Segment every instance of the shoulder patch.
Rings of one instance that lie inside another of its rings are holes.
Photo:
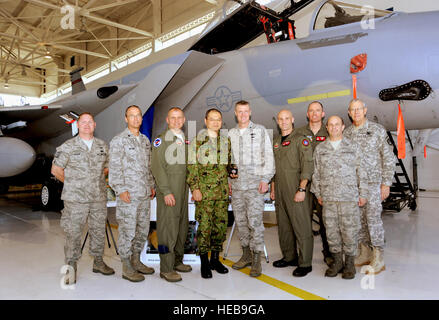
[[[159,147],[160,146],[162,141],[160,140],[162,139],[159,138],[155,139],[153,144],[155,148],[156,147]]]
[[[309,142],[307,139],[303,139],[302,144],[305,146],[309,146],[310,143]]]

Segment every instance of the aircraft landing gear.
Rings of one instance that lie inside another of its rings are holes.
[[[41,207],[43,211],[60,211],[63,207],[63,202],[61,199],[62,183],[51,178],[46,180],[42,185],[40,200]]]

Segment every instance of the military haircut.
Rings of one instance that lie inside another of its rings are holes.
[[[167,112],[168,115],[171,111],[182,111],[180,112],[184,113],[182,109],[179,107],[172,107],[168,110],[168,114]]]
[[[125,117],[127,117],[127,113],[130,108],[137,108],[140,112],[141,114],[142,112],[139,106],[135,105],[131,105],[127,107],[125,111]]]
[[[309,110],[309,107],[313,104],[319,104],[321,107],[323,112],[324,109],[323,104],[321,102],[317,101],[313,101],[308,105],[308,109],[306,110]]]
[[[79,123],[80,118],[84,115],[88,115],[92,117],[93,121],[95,121],[94,118],[94,117],[91,113],[87,112],[84,112],[80,114],[77,120]]]
[[[366,105],[362,100],[355,98],[357,99],[353,99],[349,102],[348,109],[349,110],[350,110],[352,105],[356,102],[361,102],[363,106],[364,109],[366,106]]]
[[[250,105],[248,101],[242,100],[241,100],[235,103],[235,109],[236,111],[236,107],[239,105]]]
[[[219,110],[215,108],[210,108],[212,109],[207,110],[205,114],[205,119],[207,119],[209,114],[209,113],[214,112],[216,112],[220,114],[222,119],[222,114],[220,110],[219,112]]]

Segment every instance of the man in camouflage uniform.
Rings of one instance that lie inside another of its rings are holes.
[[[196,208],[195,217],[198,223],[197,236],[198,251],[201,261],[201,276],[204,278],[212,278],[211,269],[223,274],[229,271],[219,260],[219,254],[222,250],[222,244],[226,237],[230,186],[228,182],[228,171],[231,161],[231,151],[230,142],[227,136],[220,135],[220,131],[222,124],[222,115],[220,111],[216,109],[210,109],[206,112],[205,119],[207,130],[202,130],[191,143],[189,153],[187,182],[192,192],[193,199],[196,203]],[[208,255],[211,250],[211,259],[209,264]]]
[[[166,121],[168,125],[168,129],[158,136],[154,141],[152,151],[151,169],[157,186],[157,226],[158,248],[160,256],[160,276],[170,282],[182,281],[181,275],[175,271],[184,272],[190,272],[192,269],[190,265],[183,264],[184,246],[188,231],[188,187],[186,183],[186,166],[187,150],[185,137],[183,131],[181,130],[185,122],[185,117],[183,111],[177,107],[169,109]]]
[[[334,277],[343,269],[343,279],[353,279],[355,275],[354,261],[357,249],[358,232],[360,228],[360,215],[359,206],[363,206],[366,202],[367,192],[367,174],[362,163],[362,153],[359,145],[343,137],[344,124],[342,119],[336,115],[328,118],[327,127],[329,134],[329,139],[317,146],[314,155],[314,169],[311,190],[323,207],[323,219],[326,229],[329,245],[334,261],[326,271],[325,276]],[[346,262],[343,265],[343,254]]]
[[[311,220],[310,196],[308,183],[311,179],[313,171],[312,148],[307,137],[293,133],[294,118],[290,110],[281,110],[277,117],[277,122],[281,131],[281,136],[275,138],[273,143],[276,172],[272,184],[271,197],[275,202],[280,247],[283,255],[282,259],[274,262],[274,266],[278,265],[283,260],[285,264],[298,266],[292,274],[297,277],[306,276],[312,269],[313,238]]]
[[[309,104],[308,108],[307,113],[308,124],[296,130],[296,134],[304,135],[310,140],[313,151],[315,151],[316,146],[324,142],[328,136],[327,128],[323,124],[323,119],[325,115],[322,104],[318,101],[314,101]],[[324,260],[328,266],[332,263],[332,259],[326,235],[326,232],[322,216],[322,207],[319,203],[316,197],[312,194],[310,198],[312,202],[312,211],[315,212],[319,219],[319,232],[322,240],[323,252]]]
[[[387,141],[387,136],[386,131],[382,125],[370,121],[366,118],[367,108],[361,100],[355,99],[350,102],[348,110],[350,116],[354,124],[345,130],[344,136],[357,143],[361,146],[368,176],[369,181],[368,186],[369,193],[366,206],[362,208],[361,225],[362,225],[359,238],[360,246],[360,250],[355,262],[357,266],[365,265],[369,264],[371,273],[376,274],[386,269],[383,258],[384,236],[384,232],[383,223],[381,218],[382,208],[381,202],[385,200],[389,195],[395,169],[396,159],[391,146]]]
[[[65,250],[65,263],[73,269],[71,274],[66,278],[66,284],[76,284],[77,262],[81,256],[81,237],[86,221],[88,220],[90,239],[90,253],[94,257],[93,272],[108,275],[114,274],[114,270],[105,264],[102,258],[104,251],[106,220],[107,219],[105,174],[108,173],[108,148],[107,143],[93,136],[96,125],[93,116],[89,113],[82,113],[78,119],[78,136],[68,140],[56,149],[51,171],[56,178],[64,183],[61,198],[64,202],[64,206],[60,223],[66,235]]]
[[[232,265],[232,268],[239,270],[251,264],[250,276],[255,277],[259,276],[262,272],[261,261],[261,257],[264,247],[264,234],[263,215],[265,204],[264,199],[264,195],[268,190],[268,185],[275,172],[272,145],[269,135],[265,127],[261,125],[255,124],[250,120],[251,112],[249,103],[245,101],[238,101],[235,106],[235,114],[239,124],[234,128],[230,130],[229,135],[232,146],[232,162],[238,168],[239,178],[231,180],[233,194],[232,195],[232,206],[236,224],[237,224],[243,254],[239,261]]]
[[[143,281],[145,277],[141,274],[153,274],[155,269],[145,266],[140,260],[140,254],[147,240],[150,221],[150,200],[155,196],[154,181],[150,169],[151,146],[148,138],[139,132],[142,121],[142,113],[138,106],[132,105],[127,108],[125,113],[126,129],[111,140],[110,145],[109,176],[109,184],[116,194],[117,198],[116,216],[119,227],[118,245],[123,267],[123,278],[135,282]]]

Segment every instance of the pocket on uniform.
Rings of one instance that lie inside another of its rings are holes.
[[[72,153],[69,158],[69,161],[73,164],[79,163],[83,161],[85,156],[79,151]]]

